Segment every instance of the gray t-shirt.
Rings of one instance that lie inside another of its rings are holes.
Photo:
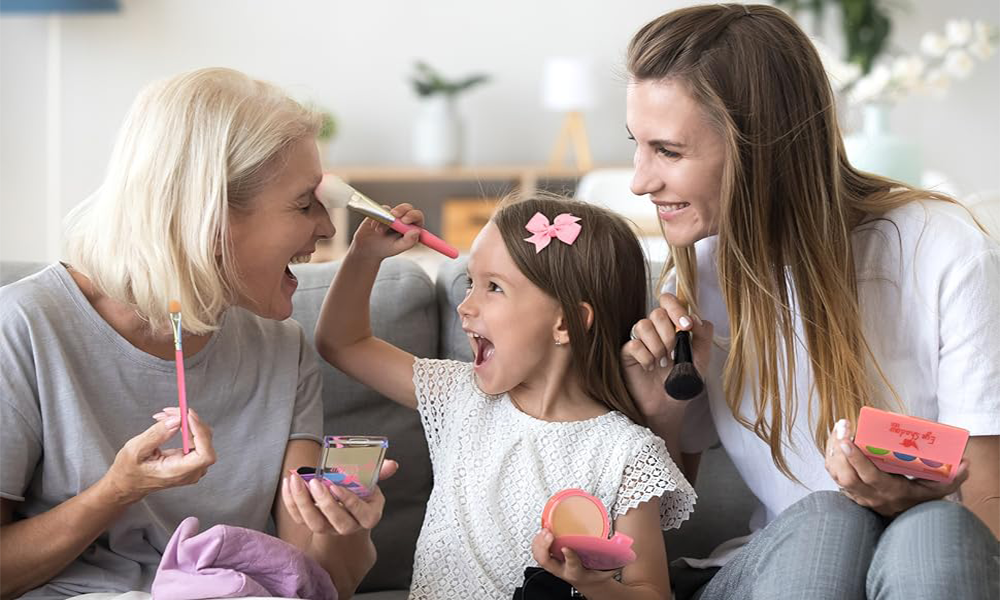
[[[198,516],[203,530],[220,523],[273,532],[271,512],[289,439],[321,440],[322,422],[321,377],[314,352],[297,322],[266,320],[236,307],[224,314],[219,328],[201,351],[185,360],[188,403],[212,429],[217,461],[197,484],[160,491],[129,507],[82,555],[44,586],[26,595],[32,598],[59,598],[87,592],[149,590],[164,548],[175,527],[187,516]],[[28,518],[49,510],[91,486],[108,471],[122,445],[154,424],[151,415],[178,402],[174,362],[160,359],[136,349],[99,316],[62,265],[58,264],[0,290],[0,497],[16,501],[15,518]],[[179,434],[164,446],[179,448]]]

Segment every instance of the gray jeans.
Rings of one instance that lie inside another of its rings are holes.
[[[1000,596],[1000,544],[985,525],[962,505],[945,501],[927,502],[914,507],[890,520],[860,506],[836,491],[815,492],[793,505],[760,532],[694,596],[697,600],[776,599],[886,600],[895,599],[997,600]]]

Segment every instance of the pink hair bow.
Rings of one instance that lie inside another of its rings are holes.
[[[535,244],[536,254],[549,245],[552,239],[556,238],[568,245],[573,245],[582,228],[578,223],[581,219],[568,213],[563,213],[557,216],[551,224],[546,216],[537,211],[525,226],[528,231],[534,234],[529,238],[525,238],[525,241]]]

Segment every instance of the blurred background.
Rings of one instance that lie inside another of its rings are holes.
[[[332,137],[321,144],[325,165],[385,202],[412,200],[428,210],[428,225],[453,240],[474,229],[490,206],[485,200],[515,188],[544,187],[571,193],[592,168],[614,168],[619,177],[631,163],[632,143],[626,138],[624,52],[631,35],[650,18],[693,2],[580,0],[473,2],[459,0],[352,2],[337,0],[38,0],[3,0],[0,12],[0,259],[46,261],[59,258],[61,217],[99,186],[118,126],[137,92],[150,81],[204,66],[228,66],[276,83],[298,99],[329,111]],[[866,41],[888,25],[883,46],[868,55],[869,79],[857,81],[863,72],[838,71],[843,128],[858,141],[851,152],[890,174],[964,196],[1000,190],[1000,61],[994,52],[1000,7],[996,0],[853,2],[781,2],[828,51],[832,61],[846,59],[852,32]],[[844,22],[848,10],[863,10],[860,24]],[[869,155],[880,148],[887,163]]]

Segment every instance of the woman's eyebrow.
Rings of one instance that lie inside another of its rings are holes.
[[[671,140],[667,139],[652,139],[654,140],[649,140],[645,143],[650,146],[667,146],[682,149],[686,147],[684,143]],[[628,127],[626,125],[626,131],[628,132],[629,136],[634,138],[634,136]]]
[[[320,176],[311,180],[304,188],[298,197],[300,197],[314,193],[316,188],[317,188],[322,180],[322,176]]]

